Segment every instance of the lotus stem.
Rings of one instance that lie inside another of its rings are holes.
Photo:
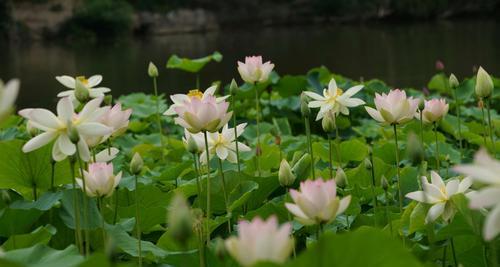
[[[333,167],[332,150],[332,143],[330,134],[327,134],[328,138],[329,148],[329,169],[330,179],[332,179],[334,178],[333,173]]]
[[[89,230],[88,209],[88,201],[86,183],[86,179],[85,179],[83,170],[84,168],[83,163],[80,157],[79,150],[78,146],[76,146],[76,155],[79,166],[81,178],[82,180],[82,188],[84,193],[83,196],[83,213],[85,226],[84,230],[85,240],[85,255],[88,255],[90,252],[90,243]]]
[[[118,209],[119,197],[118,195],[119,191],[118,189],[115,189],[115,195],[114,200],[115,198],[115,204],[113,220],[113,224],[115,225],[117,220]]]
[[[446,267],[446,263],[447,251],[447,246],[446,244],[443,248],[442,264],[442,267]]]
[[[260,139],[260,99],[258,90],[257,85],[257,83],[254,83],[255,92],[256,110],[256,123],[257,143],[257,152],[256,154],[257,170],[259,178],[261,176],[260,159],[261,150]]]
[[[488,97],[486,102],[487,106],[487,114],[489,129],[489,133],[492,145],[493,155],[497,156],[496,155],[496,147],[494,139],[494,132],[493,130],[494,126],[491,121],[491,116],[490,112],[491,106],[491,100],[492,96]]]
[[[136,210],[135,208],[136,226],[136,233],[138,242],[137,243],[138,253],[139,259],[139,266],[142,266],[142,254],[141,233],[140,220],[139,203],[138,184],[138,179],[137,175],[134,174],[135,190],[135,202]]]
[[[204,131],[205,150],[206,154],[207,166],[207,208],[206,212],[207,218],[206,222],[207,238],[207,246],[210,241],[210,232],[209,228],[210,212],[210,192],[211,194],[210,185],[210,158],[208,144],[208,140],[207,131]]]
[[[80,214],[79,199],[77,198],[77,194],[79,193],[76,188],[75,167],[75,162],[71,160],[70,163],[70,170],[72,178],[73,198],[74,215],[75,231],[75,244],[81,253],[83,254],[82,248],[82,244],[80,222]]]
[[[375,170],[374,168],[373,155],[371,151],[369,154],[371,166],[372,187],[372,191],[374,204],[374,222],[375,228],[377,225],[377,218],[376,214],[377,204],[377,197],[375,191],[376,184],[375,177]]]
[[[34,201],[37,201],[37,189],[36,182],[34,182],[32,183],[32,187],[33,197]]]
[[[462,141],[461,124],[461,120],[460,107],[460,103],[456,93],[456,87],[454,91],[453,89],[453,95],[456,107],[456,111],[458,122],[458,132],[459,146],[461,157],[462,158],[463,156],[463,146]]]
[[[490,243],[491,256],[490,254],[491,261],[491,266],[494,267],[498,267],[498,259],[496,247],[495,242],[495,240],[492,240]]]
[[[291,224],[293,222],[292,220],[291,213],[287,208],[287,212],[288,220]],[[293,256],[295,260],[296,257],[296,252],[295,241],[292,248],[293,248]],[[290,194],[290,188],[287,188],[288,194],[289,196]],[[291,235],[293,238],[293,233]]]
[[[385,207],[386,219],[388,222],[391,235],[392,237],[393,233],[392,221],[390,217],[389,204],[388,191],[386,190],[384,190],[385,194]]]
[[[153,77],[153,84],[155,97],[156,111],[156,118],[159,135],[161,148],[161,158],[163,162],[164,160],[164,143],[163,139],[162,126],[160,114],[159,100],[158,95],[157,85],[157,81],[156,77]]]
[[[51,160],[51,191],[55,192],[56,191],[55,186],[55,161],[53,160]]]
[[[312,143],[311,132],[310,127],[310,123],[309,116],[304,116],[304,121],[307,138],[311,160],[311,178],[314,179],[315,179],[315,174],[314,159]]]
[[[240,162],[239,151],[239,145],[237,140],[238,136],[237,130],[236,111],[236,104],[234,94],[231,98],[233,107],[233,123],[235,138],[236,157],[237,161],[237,166],[238,172],[241,172]]]
[[[198,167],[198,162],[197,155],[196,153],[192,153],[193,157],[193,162],[196,175],[196,180],[198,195],[199,197],[201,194],[201,188],[200,179],[200,175]]]
[[[337,156],[339,163],[339,167],[341,167],[341,160],[340,145],[341,141],[340,139],[339,130],[337,126],[336,122],[335,120],[335,124],[336,140],[336,148]],[[336,118],[335,119],[336,121]]]
[[[436,170],[439,174],[440,170],[440,157],[439,152],[438,137],[437,124],[438,123],[434,122],[434,129],[435,137],[436,153],[436,157],[435,155],[437,169]]]
[[[454,242],[453,238],[450,238],[450,240],[452,252],[454,262],[454,266],[457,267],[458,267],[458,261],[457,263],[456,253],[455,249]]]
[[[105,251],[106,249],[106,237],[105,226],[104,209],[102,199],[104,198],[100,196],[97,197],[97,202],[99,210],[101,214],[102,219],[101,222],[101,226],[103,242],[103,247]]]
[[[223,170],[222,160],[220,158],[218,159],[219,165],[219,170],[222,182],[222,187],[224,198],[225,205],[226,209],[227,216],[229,217],[228,224],[228,232],[231,233],[231,214],[229,208],[228,195],[227,197],[226,185]]]
[[[399,163],[400,165],[399,150],[398,142],[397,129],[397,125],[395,124],[393,124],[394,135],[396,148],[395,147],[396,157],[396,162],[397,176],[397,180],[399,207],[400,214],[402,215],[403,211],[403,203],[402,205],[403,198],[401,189],[400,178],[400,170]]]
[[[480,99],[480,103],[482,114],[482,122],[484,130],[483,137],[484,143],[484,145],[487,149],[487,137],[486,139],[487,131],[487,127],[485,119],[484,105],[482,99]]]

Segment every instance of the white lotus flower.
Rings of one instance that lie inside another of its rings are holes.
[[[293,240],[290,236],[292,228],[291,223],[286,223],[280,226],[276,217],[272,216],[265,221],[256,216],[251,222],[241,220],[238,224],[238,237],[229,237],[225,242],[226,248],[230,255],[235,259],[243,266],[251,266],[261,261],[267,261],[277,263],[284,263],[287,259],[292,251],[293,247]]]
[[[374,101],[376,109],[369,107],[365,107],[366,110],[372,118],[379,122],[392,125],[395,124],[403,124],[413,119],[415,115],[418,108],[419,100],[412,97],[407,97],[405,91],[397,89],[393,89],[387,94],[383,93],[380,96],[377,92],[375,95]]]
[[[107,93],[111,91],[111,89],[104,87],[95,87],[100,84],[103,78],[101,75],[94,75],[87,79],[83,76],[79,76],[75,78],[65,75],[60,76],[55,76],[56,80],[60,82],[63,85],[72,90],[67,90],[59,93],[57,96],[60,97],[70,97],[73,102],[76,98],[75,94],[76,82],[76,78],[85,86],[86,86],[89,91],[89,97],[94,98],[103,97]]]
[[[96,154],[95,158],[95,162],[109,162],[113,160],[118,154],[120,150],[114,147],[109,147],[111,148],[106,148]]]
[[[12,110],[19,91],[19,85],[20,83],[18,79],[12,79],[4,85],[2,81],[0,79],[0,122],[10,114]]]
[[[323,89],[323,95],[308,91],[303,92],[308,96],[315,100],[309,102],[308,106],[311,108],[321,108],[317,115],[316,120],[322,119],[326,113],[332,111],[336,117],[340,113],[347,115],[349,114],[349,108],[354,107],[365,104],[363,100],[356,98],[352,98],[353,95],[360,91],[363,87],[363,85],[358,85],[350,88],[345,92],[338,88],[336,82],[334,78],[332,78],[329,83],[328,88]]]
[[[186,101],[190,102],[193,97],[203,100],[208,96],[214,96],[215,92],[217,88],[217,84],[206,89],[203,93],[199,90],[195,89],[196,90],[190,90],[188,94],[175,94],[170,96],[170,97],[173,102],[173,103],[164,114],[168,116],[175,115],[177,114],[175,110],[177,107],[181,107],[185,106]],[[221,102],[229,97],[230,96],[225,96],[216,98],[217,103]]]
[[[227,160],[232,163],[237,163],[236,146],[236,142],[237,138],[242,134],[247,124],[243,123],[238,125],[237,126],[237,136],[235,136],[234,128],[228,128],[227,123],[220,132],[208,133],[207,137],[208,141],[208,147],[210,156],[215,155],[222,160]],[[240,152],[250,151],[251,149],[246,145],[238,141],[238,148]],[[200,162],[206,165],[206,152],[204,149],[200,157]],[[205,146],[204,140],[202,145]],[[197,137],[198,139],[201,137]]]
[[[59,100],[57,107],[57,116],[49,110],[37,108],[33,109],[24,109],[19,112],[20,115],[29,120],[32,126],[44,132],[29,140],[23,147],[23,152],[27,153],[37,149],[55,140],[52,151],[52,156],[55,161],[60,161],[71,155],[75,154],[78,145],[79,155],[84,161],[88,161],[90,157],[89,149],[85,139],[89,137],[96,137],[108,135],[112,132],[112,129],[98,122],[102,115],[107,109],[98,107],[102,103],[102,98],[97,98],[88,102],[78,114],[74,113],[74,108],[72,102],[68,96]],[[76,146],[71,140],[78,140]]]
[[[490,157],[485,149],[481,149],[476,154],[474,158],[474,162],[470,164],[459,165],[454,167],[455,171],[472,177],[473,181],[485,184],[487,186],[480,190],[469,195],[470,202],[469,204],[470,208],[475,209],[492,208],[488,215],[487,215],[483,229],[483,236],[485,240],[489,241],[494,239],[500,232],[500,161]]]
[[[472,181],[468,176],[461,181],[457,179],[450,179],[445,183],[436,171],[431,171],[431,184],[425,176],[421,177],[423,191],[417,191],[408,193],[406,197],[423,203],[432,204],[432,206],[429,210],[425,220],[426,224],[432,222],[442,215],[443,220],[447,222],[453,217],[456,211],[453,205],[450,201],[453,195],[464,193],[470,188]]]

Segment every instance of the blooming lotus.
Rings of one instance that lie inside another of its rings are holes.
[[[267,261],[277,263],[284,263],[287,259],[292,251],[293,247],[293,240],[290,236],[292,228],[290,224],[286,223],[279,226],[276,216],[272,216],[265,221],[256,216],[251,222],[241,220],[238,224],[238,237],[229,237],[225,242],[226,248],[230,255],[235,259],[243,266],[251,266],[261,261]]]
[[[179,106],[175,108],[175,112],[179,115],[175,118],[175,122],[183,127],[192,133],[197,133],[201,131],[216,132],[226,124],[232,116],[232,112],[227,112],[229,103],[225,101],[217,102],[216,98],[212,95],[208,95],[203,98],[194,97],[189,101],[185,101],[183,106]]]
[[[108,88],[104,87],[95,87],[100,84],[103,78],[101,75],[94,75],[87,79],[83,76],[79,76],[75,78],[65,75],[61,76],[56,76],[56,80],[60,82],[63,85],[72,90],[67,90],[59,93],[57,96],[60,97],[69,97],[73,100],[77,99],[75,95],[76,84],[76,80],[78,80],[87,88],[89,93],[89,97],[92,98],[104,97],[105,93],[112,91]]]
[[[79,155],[84,161],[88,161],[90,157],[89,149],[87,144],[84,140],[87,138],[98,137],[111,134],[112,129],[99,122],[100,118],[107,109],[98,107],[102,103],[102,98],[97,98],[90,101],[83,107],[80,113],[76,114],[71,100],[67,97],[58,100],[57,109],[57,116],[49,110],[37,108],[31,109],[24,109],[18,112],[20,115],[29,120],[30,124],[43,132],[30,140],[23,146],[23,152],[27,153],[37,149],[55,140],[52,151],[53,160],[60,161],[74,154],[78,147]]]
[[[296,220],[305,225],[310,225],[330,222],[345,211],[349,205],[351,199],[350,195],[340,199],[336,194],[336,184],[334,180],[325,181],[320,178],[315,180],[307,180],[300,183],[300,191],[298,191],[291,189],[290,194],[295,204],[289,203],[285,203],[286,208],[294,215]]]
[[[468,195],[470,208],[474,209],[493,208],[486,217],[485,224],[483,228],[483,236],[485,240],[489,241],[494,239],[500,232],[500,161],[490,157],[485,149],[481,149],[476,154],[474,158],[474,162],[470,164],[459,165],[454,167],[455,171],[471,177],[473,181],[476,181],[486,185],[484,188],[472,194]]]
[[[431,99],[433,100],[425,101],[424,105],[424,109],[422,111],[422,121],[425,123],[433,123],[438,121],[441,119],[448,113],[449,105],[447,104],[445,99]],[[416,118],[420,118],[420,114],[417,110],[417,112],[415,116]]]
[[[96,154],[95,158],[95,162],[109,162],[113,160],[118,154],[120,150],[114,147],[109,147],[111,148],[106,148]]]
[[[20,83],[18,79],[12,79],[4,85],[4,84],[0,79],[0,122],[2,122],[11,112],[18,94],[19,89],[19,85]]]
[[[247,124],[244,123],[237,125],[237,136],[235,136],[234,128],[228,128],[227,123],[220,132],[209,133],[207,137],[210,156],[215,154],[219,159],[223,160],[227,160],[232,163],[237,163],[236,146],[237,139],[243,132]],[[252,150],[248,146],[238,141],[238,148],[240,152],[248,151]],[[206,165],[206,151],[204,150],[200,156],[200,162]],[[200,140],[199,135],[196,139]],[[202,144],[204,146],[204,140]]]
[[[87,195],[91,197],[108,197],[112,195],[114,190],[119,183],[121,179],[122,173],[120,172],[116,175],[114,175],[113,170],[113,163],[108,163],[98,162],[89,164],[88,171],[84,170],[83,173],[85,181],[85,190]],[[76,181],[83,191],[83,180],[77,177]]]
[[[431,184],[425,176],[421,177],[423,191],[417,191],[406,194],[406,197],[423,203],[431,204],[432,206],[429,210],[425,220],[426,224],[435,221],[441,215],[444,221],[449,222],[456,212],[450,200],[453,195],[464,193],[470,188],[472,181],[468,176],[461,181],[457,179],[450,179],[445,183],[436,171],[431,171]]]
[[[270,74],[274,67],[274,65],[269,61],[263,63],[262,56],[251,56],[249,57],[245,57],[245,63],[238,61],[238,71],[241,77],[245,82],[253,84],[257,82],[264,82],[268,80]]]
[[[419,104],[419,100],[412,97],[407,97],[405,91],[395,89],[390,91],[387,95],[384,93],[380,96],[377,92],[374,100],[376,109],[369,107],[365,107],[366,110],[372,118],[382,123],[389,124],[401,124],[405,123],[409,121],[414,117]]]
[[[107,112],[103,115],[101,119],[101,123],[113,129],[112,136],[118,136],[124,133],[127,128],[129,123],[129,119],[132,113],[132,109],[122,110],[121,104],[117,103]]]
[[[316,120],[320,120],[324,117],[326,113],[333,112],[333,115],[336,116],[340,113],[347,115],[350,113],[348,108],[353,107],[365,104],[363,100],[356,98],[352,98],[353,95],[360,91],[363,87],[363,85],[358,85],[350,88],[345,92],[338,88],[336,82],[334,78],[329,81],[328,88],[323,89],[323,96],[316,93],[307,91],[305,94],[314,100],[309,102],[308,107],[313,108],[321,108],[317,115]]]
[[[196,90],[190,90],[188,94],[175,94],[170,96],[170,97],[173,102],[173,103],[169,108],[168,110],[164,112],[164,115],[170,116],[172,115],[176,115],[176,111],[174,110],[178,107],[181,107],[185,105],[186,102],[190,102],[192,98],[197,98],[202,100],[209,96],[215,96],[215,92],[218,86],[214,85],[205,90],[206,91],[202,93],[200,90],[194,89]],[[230,96],[222,96],[224,97],[220,97],[216,98],[216,102],[221,102]]]

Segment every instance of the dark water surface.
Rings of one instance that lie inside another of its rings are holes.
[[[281,28],[247,29],[239,31],[224,31],[201,34],[188,34],[157,37],[145,39],[134,39],[113,43],[93,45],[70,45],[63,43],[0,44],[0,78],[6,79],[17,77],[22,79],[21,93],[18,103],[18,107],[54,107],[57,93],[64,89],[53,77],[57,75],[67,74],[73,76],[99,74],[104,76],[103,86],[110,87],[114,96],[137,91],[152,92],[151,82],[147,75],[147,66],[149,61],[155,62],[160,70],[159,84],[161,92],[168,94],[194,88],[195,80],[193,75],[165,69],[165,63],[172,53],[188,57],[202,57],[218,49],[225,57],[221,63],[211,64],[201,72],[201,81],[203,89],[210,81],[217,80],[227,83],[234,77],[239,79],[235,61],[242,60],[246,55],[259,54],[275,63],[277,71],[282,74],[303,74],[310,68],[324,65],[333,71],[355,79],[379,78],[394,86],[401,87],[424,87],[433,73],[435,60],[440,59],[445,63],[447,72],[454,72],[460,78],[465,75],[470,76],[474,65],[483,65],[491,74],[500,75],[500,22],[492,20],[460,21],[411,24],[382,24],[374,23],[355,25],[309,26]]]

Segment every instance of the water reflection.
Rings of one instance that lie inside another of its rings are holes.
[[[237,76],[236,61],[243,59],[245,55],[260,54],[276,63],[276,71],[285,74],[301,74],[313,67],[324,65],[334,71],[353,78],[379,78],[399,87],[423,87],[434,72],[434,63],[437,58],[443,60],[448,71],[454,71],[459,77],[472,74],[472,65],[483,65],[490,73],[499,75],[500,69],[499,53],[496,48],[500,45],[500,29],[498,21],[476,21],[440,22],[420,24],[377,24],[314,26],[285,28],[248,29],[237,31],[225,31],[202,34],[189,34],[158,37],[141,40],[130,40],[112,44],[88,45],[66,45],[47,43],[0,45],[0,78],[18,77],[22,79],[22,90],[19,102],[19,107],[34,106],[51,107],[56,101],[55,95],[63,89],[53,77],[60,74],[81,75],[104,74],[103,85],[112,88],[115,95],[138,91],[151,91],[151,83],[147,75],[147,65],[150,60],[156,63],[160,70],[159,84],[162,92],[168,93],[187,90],[194,86],[196,80],[192,75],[165,69],[166,60],[173,53],[189,57],[200,57],[218,50],[225,56],[223,62],[209,65],[200,75],[203,87],[213,80],[221,80],[226,83]]]

